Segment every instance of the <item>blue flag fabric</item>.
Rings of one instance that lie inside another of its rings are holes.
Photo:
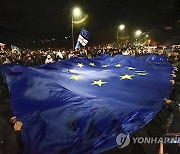
[[[83,26],[80,33],[81,36],[87,40],[89,39],[89,33]]]
[[[24,145],[25,153],[30,154],[39,154],[78,153],[99,153],[117,146],[116,141],[116,137],[121,133],[127,133],[131,135],[152,120],[161,109],[164,103],[164,99],[169,97],[172,88],[170,80],[172,79],[171,74],[173,70],[172,65],[167,62],[167,56],[152,55],[139,57],[125,56],[120,55],[113,57],[108,55],[104,55],[94,59],[78,58],[74,58],[37,67],[28,67],[11,64],[2,65],[1,68],[8,84],[11,96],[11,104],[13,112],[17,117],[17,119],[23,122],[22,136]]]
[[[80,42],[78,40],[75,47],[75,50],[79,50],[81,46]]]

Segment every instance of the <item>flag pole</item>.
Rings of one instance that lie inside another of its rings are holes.
[[[73,22],[73,16],[72,19],[72,47],[74,51],[74,35]]]

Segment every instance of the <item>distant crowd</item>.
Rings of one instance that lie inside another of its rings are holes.
[[[8,50],[0,50],[0,64],[13,63],[21,64],[22,65],[35,66],[54,62],[70,58],[79,56],[81,57],[94,58],[103,54],[108,54],[112,56],[118,55],[119,54],[126,55],[139,56],[147,54],[163,54],[167,55],[170,59],[179,59],[180,55],[179,52],[173,52],[175,51],[167,52],[166,52],[162,50],[156,51],[158,50],[149,50],[142,48],[136,48],[116,49],[96,48],[90,48],[86,49],[82,49],[77,51],[61,49],[55,50],[21,50],[12,50],[14,51]]]

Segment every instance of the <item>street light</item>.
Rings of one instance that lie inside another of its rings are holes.
[[[142,34],[142,31],[141,30],[137,30],[135,33],[135,36],[138,37]],[[136,45],[138,45],[138,39],[136,39]]]
[[[123,24],[119,26],[120,31],[121,30],[124,30],[125,26],[125,24],[124,26]]]
[[[125,25],[121,24],[122,25],[119,25],[117,32],[117,47],[118,45],[119,34],[119,30],[122,31],[125,29]]]
[[[141,30],[137,30],[135,33],[136,36],[140,36],[142,33],[142,31]]]
[[[80,8],[74,8],[73,11],[73,16],[80,16],[81,12]]]
[[[72,14],[72,41],[73,51],[74,49],[74,17],[79,17],[81,15],[81,11],[79,7],[78,9],[77,7],[73,9]]]

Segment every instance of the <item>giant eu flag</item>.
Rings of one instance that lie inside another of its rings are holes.
[[[99,153],[117,146],[116,141],[116,137],[121,133],[127,133],[131,135],[136,131],[144,126],[155,117],[155,116],[161,109],[164,103],[164,99],[169,97],[171,90],[171,74],[173,70],[172,65],[167,62],[167,56],[152,55],[139,57],[125,56],[120,55],[113,57],[106,55],[102,56],[94,59],[78,58],[74,58],[58,62],[37,67],[30,67],[8,64],[1,66],[3,72],[10,90],[11,98],[11,104],[13,112],[19,120],[23,122],[22,136],[24,145],[25,153],[38,154],[79,153]]]

